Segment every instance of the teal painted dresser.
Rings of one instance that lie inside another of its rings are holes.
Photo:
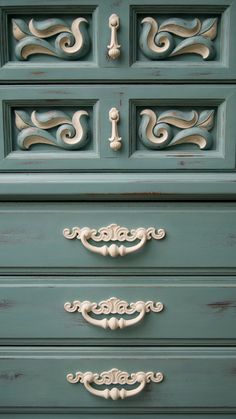
[[[155,419],[236,419],[236,136],[235,132],[236,86],[236,0],[118,0],[0,0],[0,284],[0,419]]]

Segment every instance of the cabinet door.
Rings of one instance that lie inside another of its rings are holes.
[[[93,172],[97,171],[122,172],[177,172],[221,171],[235,170],[235,124],[234,111],[236,100],[235,86],[203,85],[150,85],[128,86],[122,85],[64,86],[16,86],[0,88],[0,171],[29,172]]]
[[[236,78],[236,61],[234,43],[236,32],[235,24],[236,4],[233,0],[204,0],[191,0],[191,9],[187,0],[169,0],[164,2],[160,0],[150,0],[147,5],[141,0],[122,0],[118,2],[107,0],[66,0],[58,2],[57,0],[12,0],[10,6],[8,0],[1,0],[0,11],[2,16],[1,33],[1,60],[0,81],[55,81],[68,80],[72,81],[111,80],[154,80],[158,82],[164,80],[215,80],[230,81]]]

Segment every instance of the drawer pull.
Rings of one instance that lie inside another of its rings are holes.
[[[91,252],[105,256],[117,257],[118,256],[124,256],[136,252],[144,246],[148,240],[152,239],[159,240],[165,238],[165,229],[160,229],[156,230],[154,227],[133,229],[129,230],[128,228],[120,226],[116,224],[112,224],[106,227],[103,227],[97,230],[86,227],[81,228],[77,227],[73,227],[72,229],[66,228],[63,231],[64,237],[71,240],[76,238],[81,241],[85,248],[91,251]],[[105,241],[103,242],[116,241],[121,242],[125,241],[132,242],[136,240],[140,240],[140,242],[130,247],[126,247],[122,245],[118,246],[117,244],[105,245],[101,247],[97,247],[87,242],[90,239],[96,242]]]
[[[118,15],[114,14],[112,14],[109,18],[109,27],[111,30],[111,37],[110,44],[107,46],[108,50],[108,55],[111,59],[115,60],[115,59],[119,58],[120,54],[120,47],[121,47],[118,43],[117,32],[120,26],[119,19]]]
[[[129,374],[128,372],[119,370],[115,368],[111,369],[112,370],[102,372],[101,374],[89,372],[81,373],[83,372],[78,372],[74,375],[71,373],[67,374],[67,381],[73,384],[80,383],[84,384],[84,387],[93,395],[107,399],[111,398],[113,400],[124,399],[130,397],[135,396],[141,392],[149,382],[160,383],[164,378],[161,372],[154,373],[154,372],[140,372]],[[110,385],[114,384],[123,385],[133,385],[139,383],[138,387],[134,389],[127,390],[124,388],[120,389],[116,387],[109,389],[100,390],[91,386],[92,382],[96,385]]]
[[[138,323],[144,318],[145,314],[151,311],[157,313],[162,311],[164,307],[161,302],[146,301],[148,302],[138,301],[134,303],[129,303],[123,300],[121,300],[115,297],[111,298],[100,302],[99,303],[87,301],[82,301],[76,300],[71,303],[67,301],[64,305],[65,310],[70,313],[77,312],[81,313],[84,319],[89,323],[95,326],[102,327],[100,328],[114,330],[118,329],[123,329],[130,326],[134,325]],[[109,318],[104,318],[101,320],[92,317],[87,313],[91,313],[90,312],[96,315],[105,314],[129,314],[139,313],[137,317],[131,319],[117,318],[113,317]]]
[[[122,139],[123,138],[119,137],[118,128],[118,123],[120,118],[119,111],[115,108],[111,108],[109,112],[109,119],[111,123],[112,127],[111,137],[109,138],[110,144],[110,148],[114,150],[114,151],[118,151],[121,147],[122,145],[121,141]]]

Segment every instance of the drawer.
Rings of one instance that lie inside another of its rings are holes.
[[[234,113],[236,102],[236,91],[234,85],[207,85],[193,86],[173,85],[127,86],[123,85],[69,86],[6,86],[0,88],[0,171],[21,172],[105,172],[176,172],[180,173],[206,171],[236,171],[234,131],[235,124]]]
[[[0,77],[2,81],[24,81],[28,82],[69,80],[74,81],[108,80],[112,81],[123,80],[153,80],[157,81],[170,80],[200,80],[204,81],[215,80],[228,81],[236,78],[236,65],[234,43],[236,6],[234,0],[219,0],[191,1],[191,11],[187,0],[171,0],[167,2],[160,0],[151,0],[145,5],[142,0],[121,1],[117,3],[106,0],[64,0],[58,4],[57,0],[42,1],[20,0],[10,5],[7,0],[2,0],[1,5],[2,24],[1,29],[1,64]]]
[[[207,409],[208,412],[218,411],[235,413],[236,409],[235,391],[236,381],[235,369],[236,363],[236,350],[227,348],[195,349],[191,348],[185,349],[181,348],[163,349],[138,348],[128,349],[120,347],[112,348],[73,348],[64,349],[55,347],[46,349],[38,348],[7,348],[1,349],[0,358],[0,405],[2,411],[12,410],[16,405],[18,413],[27,408],[34,411],[39,407],[58,412],[70,411],[91,413],[95,412],[115,413],[135,413],[139,408],[139,413],[155,413],[168,411],[168,409],[183,411],[195,411]]]
[[[8,277],[0,281],[0,328],[1,344],[20,344],[29,345],[48,344],[72,345],[81,344],[148,345],[163,345],[167,344],[178,345],[232,344],[236,343],[235,317],[236,311],[236,284],[235,277],[228,278],[224,277],[115,277],[53,278],[12,278]]]
[[[182,272],[218,274],[235,272],[236,262],[235,256],[236,244],[236,203],[126,203],[31,203],[2,203],[0,211],[0,272],[33,273],[71,273],[81,272],[101,274],[105,272],[146,274],[153,272],[172,272],[176,274]]]

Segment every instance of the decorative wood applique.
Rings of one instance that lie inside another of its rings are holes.
[[[106,329],[108,328],[112,330],[121,329],[134,325],[138,323],[144,318],[145,314],[150,312],[150,311],[158,313],[163,310],[163,304],[160,302],[147,301],[147,302],[142,301],[138,301],[134,303],[129,303],[124,300],[121,300],[115,297],[112,297],[107,300],[102,301],[98,303],[87,301],[82,301],[76,300],[71,303],[67,301],[64,305],[65,311],[72,313],[77,312],[81,313],[84,319],[89,323],[96,326]],[[109,318],[104,318],[100,320],[93,317],[90,317],[88,313],[92,313],[96,315],[106,314],[120,314],[118,315],[126,314],[130,315],[135,313],[139,313],[137,317],[131,319],[117,318],[113,317]]]
[[[73,227],[72,229],[66,228],[63,231],[64,237],[68,239],[80,239],[84,247],[92,252],[105,256],[117,257],[118,256],[124,256],[135,252],[142,248],[146,243],[147,241],[152,239],[159,240],[163,239],[166,233],[164,229],[160,229],[156,230],[152,227],[146,228],[129,229],[125,227],[122,227],[116,224],[112,224],[106,227],[103,227],[97,230],[86,227],[81,228],[77,227]],[[134,246],[126,247],[122,245],[112,244],[108,246],[97,247],[89,243],[88,239],[96,242],[105,241],[103,242],[116,241],[121,242],[125,241],[132,242],[140,239],[140,242]]]
[[[196,54],[201,56],[205,60],[212,60],[214,57],[216,52],[214,43],[212,41],[217,37],[217,18],[211,18],[203,20],[196,18],[192,20],[188,20],[177,18],[172,18],[165,21],[159,25],[157,21],[151,17],[146,17],[141,21],[142,27],[139,42],[140,47],[143,53],[148,59],[155,60],[162,60],[184,54]],[[176,42],[179,38],[184,38],[180,42]]]
[[[90,48],[90,39],[87,29],[88,21],[84,18],[77,18],[72,22],[71,27],[62,19],[55,18],[51,18],[39,21],[32,19],[27,23],[24,19],[12,19],[13,29],[13,36],[18,41],[15,48],[15,54],[18,60],[27,60],[30,55],[37,54],[44,54],[54,56],[66,60],[76,60],[85,56],[88,52]],[[52,38],[53,39],[45,40],[48,38]]]
[[[165,378],[161,372],[144,372],[140,371],[136,373],[129,374],[128,372],[114,368],[108,371],[105,371],[99,374],[97,373],[87,372],[83,373],[77,371],[75,375],[71,373],[67,374],[67,381],[72,384],[80,383],[84,384],[84,387],[93,395],[107,399],[111,398],[113,400],[124,399],[130,397],[135,396],[141,392],[145,388],[146,384],[152,382],[156,383],[160,383]],[[91,386],[92,383],[98,386],[103,385],[110,385],[114,384],[123,385],[133,385],[137,383],[139,384],[137,388],[128,390],[121,388],[114,387],[109,389],[100,390]]]
[[[213,128],[214,122],[214,110],[207,110],[199,112],[194,110],[187,112],[182,112],[178,110],[173,110],[162,112],[158,117],[152,109],[145,109],[140,113],[141,117],[141,121],[139,127],[139,137],[141,141],[147,148],[156,149],[166,149],[164,148],[176,146],[185,143],[197,145],[202,150],[211,148],[213,140],[211,133],[209,131]],[[173,127],[177,128],[177,132],[174,132]]]
[[[77,150],[86,145],[89,139],[87,118],[88,116],[88,112],[84,110],[80,110],[74,113],[72,117],[61,111],[38,112],[34,111],[29,115],[26,111],[17,110],[15,113],[15,125],[20,132],[17,137],[17,145],[23,150],[27,150],[34,144],[47,144],[59,147],[68,150]],[[50,129],[54,128],[58,127],[55,133],[50,132]]]
[[[120,25],[119,16],[115,14],[112,14],[109,18],[109,26],[111,30],[111,37],[110,44],[107,46],[108,50],[108,56],[114,60],[120,57],[120,49],[121,45],[119,45],[118,40],[117,32],[119,28]]]

